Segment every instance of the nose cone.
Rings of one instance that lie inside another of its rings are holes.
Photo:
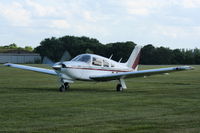
[[[62,68],[61,64],[56,64],[51,67],[55,70],[60,70]]]
[[[56,70],[61,70],[61,68],[67,68],[67,66],[66,62],[59,62],[55,64],[51,67]]]

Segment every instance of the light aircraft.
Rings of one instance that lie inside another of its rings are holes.
[[[9,63],[3,64],[6,66],[22,69],[53,75],[58,76],[61,86],[59,89],[59,91],[63,92],[69,88],[69,84],[70,84],[77,80],[84,81],[92,81],[101,82],[105,81],[118,80],[119,82],[116,87],[117,92],[118,91],[122,91],[122,90],[127,88],[126,84],[124,79],[128,78],[141,77],[159,74],[163,74],[171,72],[194,69],[192,67],[188,66],[184,66],[172,67],[155,69],[143,70],[138,70],[138,65],[139,61],[140,53],[142,46],[137,45],[131,54],[127,62],[125,63],[116,62],[110,58],[106,58],[98,55],[92,54],[82,54],[77,56],[71,60],[70,61],[66,61],[58,62],[52,65],[53,70],[42,68],[29,66]]]

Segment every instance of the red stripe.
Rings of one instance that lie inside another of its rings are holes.
[[[137,59],[136,57],[134,64],[133,62],[132,68],[135,69],[139,63],[140,56],[140,52],[137,56]]]
[[[66,67],[66,68],[79,69],[89,70],[93,70],[106,71],[119,72],[131,72],[127,70],[128,71],[120,70],[114,70],[100,69],[91,68],[87,68],[73,67]]]

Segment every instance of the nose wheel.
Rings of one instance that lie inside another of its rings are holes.
[[[65,92],[68,88],[69,90],[69,83],[65,83],[62,85],[61,86],[59,89],[60,92]]]

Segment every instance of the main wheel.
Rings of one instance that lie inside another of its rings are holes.
[[[70,85],[69,87],[69,83],[64,83],[65,88],[66,90],[69,89]]]
[[[63,84],[59,89],[60,92],[65,92],[65,86]]]
[[[121,84],[118,84],[116,88],[116,91],[122,91],[123,89]]]

